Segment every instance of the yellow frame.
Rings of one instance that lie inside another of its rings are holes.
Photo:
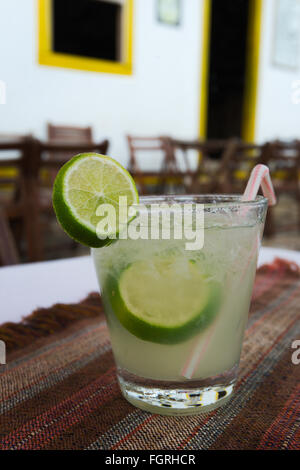
[[[248,142],[253,142],[255,139],[256,125],[256,114],[258,89],[259,69],[259,58],[261,34],[262,8],[262,0],[250,0],[250,7],[247,44],[247,53],[246,76],[243,111],[242,139]]]
[[[199,138],[203,140],[206,136],[207,130],[207,117],[208,95],[208,87],[209,59],[210,34],[211,26],[211,0],[203,0],[203,10],[202,33],[202,57],[201,66],[200,89],[200,103],[199,126]]]
[[[98,72],[114,74],[131,75],[133,67],[133,4],[134,0],[125,0],[124,31],[124,62],[117,62],[83,57],[54,52],[51,47],[52,41],[52,25],[51,0],[38,0],[38,15],[39,31],[38,40],[39,44],[38,51],[38,60],[39,64],[43,65]]]
[[[250,0],[249,26],[247,42],[247,55],[246,76],[243,109],[242,138],[248,142],[253,142],[255,139],[256,115],[257,95],[258,88],[259,66],[260,37],[261,33],[262,4],[262,0]],[[202,67],[201,72],[200,95],[199,132],[199,139],[205,139],[207,132],[207,108],[208,102],[209,58],[210,33],[211,27],[211,0],[203,0],[202,44]]]

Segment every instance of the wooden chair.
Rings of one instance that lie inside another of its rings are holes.
[[[0,205],[0,261],[2,266],[13,265],[19,263],[19,258],[16,247],[14,239],[6,216],[4,211]]]
[[[267,164],[268,154],[266,144],[262,145],[246,143],[236,139],[232,139],[231,144],[227,149],[226,155],[224,155],[221,182],[221,186],[222,192],[230,194],[243,194],[247,181],[254,166],[259,163]]]
[[[189,141],[169,139],[169,143],[173,157],[177,162],[177,168],[180,167],[178,160],[181,155],[183,165],[181,165],[181,176],[185,192],[190,193],[215,193],[220,191],[220,178],[223,172],[224,166],[224,162],[227,158],[227,154],[232,145],[231,141],[220,140],[206,141],[195,140]],[[191,165],[190,156],[193,152],[194,162],[194,166]],[[215,158],[216,153],[220,158]]]
[[[297,220],[298,218],[297,225],[300,230],[300,187],[299,183],[300,159],[300,141],[283,142],[283,141],[276,140],[267,144],[266,146],[267,158],[272,180],[277,198],[280,199],[283,195],[287,195],[291,197],[296,201],[298,211]],[[286,226],[285,229],[291,228],[290,226]]]
[[[243,194],[251,172],[254,166],[260,163],[268,165],[269,153],[268,144],[258,145],[259,144],[246,143],[233,138],[224,158],[224,163],[222,173],[220,180],[220,186],[221,192],[229,194]],[[274,234],[274,223],[273,210],[269,208],[267,215],[264,234],[267,238]]]
[[[155,137],[138,137],[130,135],[126,135],[129,148],[130,157],[128,169],[136,183],[140,194],[151,194],[163,193],[167,191],[170,184],[172,184],[178,173],[177,165],[170,150],[169,139],[163,136]],[[157,166],[157,170],[153,169],[149,170],[145,169],[145,160],[143,169],[141,165],[142,155],[146,156],[146,154],[150,154],[151,166]]]
[[[26,257],[28,261],[37,261],[42,260],[44,251],[43,228],[48,228],[50,219],[54,217],[52,205],[52,187],[45,187],[41,176],[44,170],[52,170],[55,175],[61,166],[65,163],[65,159],[49,158],[49,152],[58,155],[73,154],[88,151],[94,151],[105,154],[108,147],[108,141],[90,144],[81,144],[43,143],[32,137],[28,137],[14,141],[0,141],[0,187],[14,186],[9,198],[3,189],[0,194],[0,201],[4,212],[9,221],[22,223],[20,238],[25,238],[26,244]],[[14,150],[19,152],[19,159],[1,158],[1,151]],[[13,169],[15,173],[14,177],[1,176],[1,168],[8,168]],[[42,221],[44,215],[46,220]]]
[[[8,136],[4,139],[0,138],[0,203],[5,215],[14,228],[17,242],[20,249],[25,250],[24,253],[28,261],[36,261],[36,245],[37,241],[35,228],[32,222],[32,214],[34,214],[35,205],[35,201],[30,200],[29,185],[30,187],[31,168],[29,164],[30,160],[32,137],[28,136],[20,137],[15,135],[14,140]],[[14,158],[6,156],[8,151],[18,154]],[[22,246],[25,239],[25,247]]]

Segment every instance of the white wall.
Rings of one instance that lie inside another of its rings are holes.
[[[160,24],[156,19],[155,0],[135,0],[134,43],[134,72],[132,76],[122,76],[41,66],[37,62],[37,21],[36,0],[10,0],[0,2],[0,80],[5,80],[7,87],[7,105],[0,104],[0,133],[32,133],[41,138],[46,138],[46,122],[76,125],[93,125],[96,140],[108,137],[111,141],[110,154],[126,165],[128,158],[127,144],[124,137],[126,133],[145,135],[167,134],[187,138],[194,138],[198,131],[202,36],[202,0],[182,0],[183,10],[182,25],[178,28]],[[300,137],[300,104],[292,103],[292,82],[300,79],[300,67],[296,72],[272,65],[272,45],[274,30],[275,0],[263,0],[263,11],[256,127],[256,140],[261,141],[274,138],[288,138]]]
[[[183,1],[183,12],[182,25],[176,28],[158,23],[156,17],[155,0],[135,0],[134,43],[134,72],[132,76],[121,76],[41,66],[37,62],[37,13],[35,0],[10,0],[0,2],[0,79],[7,83],[7,105],[0,105],[0,133],[22,133],[33,132],[37,137],[46,138],[46,122],[76,125],[93,125],[96,140],[107,137],[111,140],[110,155],[126,164],[128,156],[127,145],[124,137],[126,133],[145,135],[168,134],[185,137],[193,137],[197,136],[199,106],[202,9],[202,2],[198,0]]]
[[[300,80],[300,50],[299,53],[299,66],[298,70],[291,70],[279,67],[272,64],[272,50],[274,33],[276,0],[263,0],[263,9],[261,39],[260,64],[256,128],[256,140],[261,141],[277,138],[287,139],[300,138],[300,98],[298,104],[292,102],[292,96],[293,91],[292,86],[293,81]]]

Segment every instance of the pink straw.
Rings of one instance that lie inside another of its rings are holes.
[[[244,193],[242,197],[242,201],[250,201],[256,198],[260,186],[261,186],[263,194],[268,200],[269,207],[276,204],[276,198],[268,167],[259,163],[253,168]],[[216,329],[217,321],[215,321],[208,334],[204,342],[200,345],[197,338],[193,346],[192,350],[187,359],[181,371],[181,375],[186,378],[191,379],[195,373],[196,370],[208,347],[211,339]],[[258,251],[260,243],[260,239],[258,235],[254,241],[254,243],[241,274],[239,282],[242,282],[249,266]]]
[[[273,185],[270,176],[269,169],[266,165],[258,164],[253,168],[244,193],[242,197],[242,201],[251,201],[255,199],[257,195],[260,186],[261,186],[263,194],[268,200],[269,206],[272,206],[276,204],[276,197],[274,191]]]

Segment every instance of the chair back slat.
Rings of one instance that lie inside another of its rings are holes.
[[[92,128],[90,127],[60,126],[58,125],[48,124],[48,140],[51,142],[74,142],[79,143],[81,142],[86,143],[90,143],[93,141],[92,134]]]
[[[92,134],[92,127],[83,127],[67,126],[55,125],[48,123],[48,142],[55,144],[80,144],[89,145],[93,143]],[[50,160],[54,159],[57,160],[68,160],[75,154],[66,149],[60,151],[56,148],[48,152],[47,158]],[[56,174],[54,171],[50,171],[49,179],[50,184],[53,184]]]

